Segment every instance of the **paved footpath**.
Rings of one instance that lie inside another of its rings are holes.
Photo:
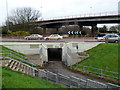
[[[102,79],[100,79],[88,76],[81,73],[75,72],[72,71],[68,69],[63,65],[61,61],[50,61],[49,64],[43,69],[56,73],[60,73],[67,76],[73,76],[83,79],[89,79],[93,80],[104,83],[108,83]]]

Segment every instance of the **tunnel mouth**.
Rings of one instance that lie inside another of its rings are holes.
[[[48,61],[62,61],[62,48],[49,48],[47,49],[48,55]]]

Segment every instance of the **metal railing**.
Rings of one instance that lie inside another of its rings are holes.
[[[5,53],[8,54],[13,54],[24,59],[27,58],[23,55],[10,50],[0,50],[0,53],[5,54]]]
[[[106,70],[93,67],[83,65],[79,64],[74,64],[80,67],[79,68],[85,71],[90,72],[95,74],[99,74],[102,78],[102,76],[110,77],[116,79],[118,79],[118,72],[115,72]],[[72,66],[71,65],[71,67],[72,67]]]
[[[15,67],[16,69],[19,68],[21,72],[22,71],[23,73],[27,73],[25,74],[29,75],[39,78],[44,79],[48,81],[51,81],[57,84],[61,84],[65,85],[69,87],[85,88],[120,88],[120,86],[114,84],[108,83],[101,83],[93,80],[87,79],[83,79],[72,76],[67,76],[60,73],[54,73],[46,70],[38,69],[35,68],[25,64],[19,61],[17,61],[13,59],[12,60],[16,62],[17,62],[23,66],[17,65]]]
[[[92,13],[86,13],[77,15],[63,16],[57,17],[45,18],[41,20],[43,21],[51,20],[64,19],[68,19],[75,18],[88,17],[92,17],[101,16],[105,16],[118,15],[118,11],[114,11],[110,12],[106,12]]]
[[[3,57],[1,58],[6,58],[6,57],[18,60],[28,64],[32,66],[36,66],[36,65],[26,60],[28,58],[24,56],[9,50],[2,50],[2,52],[0,51],[1,52],[0,55],[1,56]]]

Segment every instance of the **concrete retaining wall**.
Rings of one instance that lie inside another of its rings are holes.
[[[45,61],[46,62],[48,62],[48,58],[47,51],[48,48],[62,48],[62,61],[64,61],[67,65],[71,65],[72,62],[76,62],[74,61],[78,58],[74,58],[77,56],[75,55],[77,51],[79,52],[83,52],[84,51],[92,48],[98,45],[99,44],[101,43],[93,42],[68,42],[70,43],[62,42],[54,42],[46,43],[48,42],[44,43],[46,42],[42,43],[28,43],[22,42],[24,43],[16,42],[18,43],[12,42],[14,43],[4,43],[3,45],[18,52],[20,52],[24,54],[29,55],[40,54],[40,57],[43,62],[42,63]],[[78,50],[76,48],[77,44],[78,46]],[[77,62],[80,60],[75,61]],[[69,47],[69,51],[68,49]],[[73,54],[70,54],[71,53]]]

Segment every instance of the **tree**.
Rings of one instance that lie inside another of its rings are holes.
[[[108,29],[107,30],[107,26],[104,25],[102,28],[99,28],[99,32],[104,33],[106,33]]]
[[[118,26],[116,25],[117,26],[112,26],[110,27],[110,31],[114,32],[118,32]]]
[[[9,17],[9,23],[10,21],[13,25],[14,30],[20,29],[28,31],[35,29],[35,27],[34,23],[37,19],[38,21],[38,19],[41,15],[39,11],[29,7],[24,7],[26,8],[18,8],[12,11],[12,13]]]

